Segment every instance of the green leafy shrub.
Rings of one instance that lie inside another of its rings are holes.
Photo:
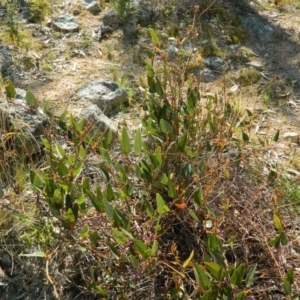
[[[45,18],[50,12],[50,8],[49,1],[47,0],[31,0],[29,6],[29,21],[32,23],[39,23],[43,22]]]
[[[132,0],[112,0],[111,2],[113,6],[116,10],[119,16],[124,20],[129,16],[133,14],[135,10]]]

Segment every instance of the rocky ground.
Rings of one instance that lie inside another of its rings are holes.
[[[145,88],[145,69],[143,63],[146,48],[152,46],[147,26],[155,27],[159,35],[165,36],[164,47],[168,49],[170,56],[174,54],[174,35],[186,36],[186,29],[193,21],[190,12],[171,14],[174,24],[166,24],[159,18],[161,12],[157,10],[147,10],[139,20],[144,26],[129,28],[129,33],[123,30],[124,25],[111,17],[107,19],[112,9],[109,4],[101,5],[101,11],[92,13],[75,1],[51,1],[52,14],[48,16],[43,24],[30,24],[24,21],[24,31],[29,39],[25,37],[19,42],[24,46],[6,46],[5,35],[1,35],[0,44],[6,55],[2,54],[2,72],[7,71],[18,88],[32,91],[41,104],[49,102],[50,111],[57,117],[66,110],[78,116],[92,117],[86,111],[97,102],[97,94],[91,99],[79,95],[78,91],[87,84],[99,79],[110,80],[118,84],[123,98],[118,103],[129,101],[129,105],[118,112],[114,110],[104,110],[109,120],[105,119],[105,124],[117,132],[120,124],[133,130],[139,126],[144,102],[141,91]],[[203,57],[201,93],[204,97],[217,94],[221,97],[238,100],[243,111],[249,110],[254,118],[248,133],[255,132],[263,140],[267,137],[273,137],[280,129],[280,142],[274,147],[265,147],[265,155],[262,159],[269,160],[271,164],[281,164],[289,167],[294,173],[299,175],[300,162],[299,141],[300,109],[300,56],[299,52],[300,30],[298,25],[300,20],[300,6],[296,1],[284,2],[276,6],[271,1],[262,0],[258,1],[223,1],[222,10],[215,11],[212,6],[205,14],[197,16],[195,25],[199,38],[192,46]],[[54,24],[57,15],[71,14],[77,23],[76,28],[66,30]],[[26,299],[19,295],[14,294],[15,299]],[[11,55],[14,64],[7,63]],[[105,33],[106,28],[102,24],[112,27]],[[99,27],[103,31],[99,41]],[[136,33],[136,38],[131,38],[131,32]],[[106,90],[105,95],[111,92]]]

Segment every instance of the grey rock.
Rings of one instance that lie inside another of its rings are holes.
[[[254,41],[267,42],[271,39],[273,34],[272,29],[270,26],[264,24],[260,18],[254,15],[251,14],[247,14],[249,15],[239,17],[242,24],[247,30],[249,34],[250,38],[252,38]]]
[[[252,61],[245,64],[247,65],[261,71],[263,68],[263,67],[262,63],[261,63],[257,61]]]
[[[299,140],[299,133],[295,132],[284,132],[283,135],[283,139],[287,141],[289,141],[293,143],[297,143]]]
[[[182,45],[182,49],[187,52],[189,52],[193,51],[193,45],[191,41],[187,39],[187,40],[184,41]]]
[[[128,103],[128,97],[127,93],[125,89],[119,87],[117,83],[109,80],[100,78],[93,81],[80,88],[76,93],[78,97],[84,100],[87,100],[98,106],[103,112],[108,113],[115,107],[123,103]]]
[[[106,130],[111,130],[113,134],[113,138],[116,138],[118,135],[118,125],[106,116],[100,109],[96,104],[93,104],[82,110],[80,118],[84,118],[85,122],[91,122],[93,123],[92,130],[91,134],[99,132],[102,132]]]
[[[112,26],[110,27],[115,28],[117,27],[123,23],[120,17],[116,11],[115,10],[111,10],[104,14],[104,16],[102,18],[103,25],[108,26]]]
[[[79,25],[78,27],[77,19],[72,15],[68,14],[64,14],[64,15],[57,16],[53,18],[52,22],[53,26],[54,29],[66,32],[74,32],[79,30]]]
[[[123,33],[125,37],[130,38],[135,38],[137,35],[137,31],[136,16],[134,15],[130,15],[124,20],[123,29]]]
[[[13,77],[13,62],[12,57],[9,50],[4,48],[0,48],[0,69],[2,74],[1,74],[3,78],[8,77]]]
[[[177,54],[179,50],[177,47],[177,43],[178,42],[174,41],[166,48],[166,52],[168,53],[168,59],[169,61],[173,61],[177,59]]]
[[[104,35],[112,33],[113,31],[112,27],[103,25],[102,24],[99,28],[98,33],[98,40],[100,41]]]
[[[217,78],[216,77],[212,72],[210,69],[206,68],[204,68],[200,73],[200,80],[203,82],[208,83],[213,81]]]
[[[190,40],[187,40],[182,43],[182,45],[178,46],[177,40],[174,38],[169,38],[169,41],[172,41],[166,49],[167,54],[168,52],[168,60],[170,61],[174,61],[177,59],[178,55],[178,53],[180,53],[180,57],[182,60],[182,58],[186,61],[189,57],[192,51],[193,51],[193,47],[192,44]]]
[[[101,8],[98,2],[99,1],[91,0],[82,0],[82,3],[83,7],[93,14],[97,14],[101,12]]]
[[[140,2],[140,3],[137,7],[136,11],[135,12],[136,19],[138,24],[143,27],[147,27],[151,22],[151,8],[147,4]]]
[[[26,103],[26,91],[20,89],[16,89],[17,94],[14,100],[9,102],[6,99],[0,98],[0,119],[5,121],[5,128],[3,129],[9,130],[10,127],[13,126],[18,129],[14,137],[15,139],[15,145],[26,149],[26,153],[30,153],[32,154],[40,151],[40,137],[44,132],[45,126],[46,128],[49,123],[47,116],[43,114],[40,110],[31,109]],[[0,130],[0,138],[2,133]]]
[[[217,71],[222,72],[226,70],[227,66],[226,62],[222,59],[218,57],[215,57],[211,56],[213,57],[208,57],[204,59],[204,63],[206,66],[207,67],[215,71]]]

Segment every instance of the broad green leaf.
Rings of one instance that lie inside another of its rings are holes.
[[[149,30],[151,37],[153,43],[157,45],[160,44],[160,41],[154,29],[150,27]]]
[[[155,150],[154,154],[158,163],[158,166],[161,166],[162,164],[162,159],[161,148],[159,145]]]
[[[105,139],[105,148],[108,149],[111,144],[113,137],[113,133],[111,129],[107,132],[107,135]]]
[[[284,292],[286,295],[290,295],[292,291],[291,286],[291,284],[286,280],[288,279],[284,279],[283,284],[283,288]]]
[[[196,216],[195,212],[191,209],[189,209],[189,213],[192,218],[197,222],[200,222],[198,217]]]
[[[130,222],[125,216],[122,212],[115,208],[114,210],[115,212],[114,216],[114,220],[118,219],[118,220],[121,224],[119,225],[126,229],[129,230],[130,228]]]
[[[193,249],[190,255],[187,260],[183,263],[183,268],[185,269],[189,264],[192,260],[194,255],[194,251]]]
[[[113,186],[109,183],[107,186],[106,192],[107,200],[110,201],[114,199],[115,197],[112,187]]]
[[[198,154],[198,150],[192,151],[187,145],[185,148],[185,153],[191,158],[195,158]]]
[[[65,151],[61,145],[60,144],[56,144],[55,146],[56,150],[56,152],[59,158],[61,159],[65,157]]]
[[[72,173],[73,177],[75,177],[80,174],[82,170],[84,165],[83,162],[84,161],[77,161],[75,164],[74,169],[73,167]]]
[[[123,228],[120,228],[122,232],[126,234],[130,239],[133,239],[134,238],[132,234],[128,231]]]
[[[104,208],[104,206],[103,202],[102,197],[98,197],[98,194],[97,196],[93,194],[90,190],[86,190],[85,193],[87,194],[91,201],[93,205],[98,212],[102,212]]]
[[[291,268],[287,271],[287,275],[286,277],[287,281],[291,284],[294,284],[294,272],[293,268]]]
[[[93,245],[96,246],[99,239],[99,235],[97,230],[96,230],[90,235],[90,239]]]
[[[151,203],[145,199],[144,202],[146,206],[146,212],[148,217],[153,217],[153,216],[155,212],[155,211]]]
[[[245,294],[243,291],[239,293],[235,296],[234,300],[244,300],[245,298]]]
[[[79,156],[82,160],[83,159],[86,157],[86,152],[83,146],[81,144],[79,151]]]
[[[47,139],[41,136],[40,138],[42,142],[46,149],[50,149],[51,147],[51,145]]]
[[[89,234],[89,227],[87,224],[83,226],[79,232],[79,237],[83,239],[87,238]]]
[[[151,255],[154,256],[157,254],[158,248],[158,244],[157,240],[154,240],[151,251]]]
[[[113,237],[117,243],[123,245],[121,244],[125,244],[128,240],[128,239],[123,233],[118,230],[114,228],[112,228],[112,233]]]
[[[64,192],[61,191],[61,189],[55,189],[53,193],[52,199],[53,201],[53,205],[54,205],[57,210],[58,208],[58,210],[62,208],[64,204]]]
[[[187,133],[183,134],[178,143],[178,149],[180,152],[184,152],[187,140]]]
[[[106,150],[102,148],[99,149],[102,157],[108,165],[111,165],[112,163],[111,157],[110,156],[107,150]]]
[[[155,90],[156,92],[159,96],[163,96],[164,94],[163,88],[162,88],[160,80],[157,78],[156,77],[155,86]]]
[[[274,214],[273,218],[274,220],[274,222],[276,229],[282,231],[283,229],[283,227],[280,219],[277,214]]]
[[[28,254],[21,254],[18,256],[33,257],[47,257],[47,256],[44,252],[40,251],[38,251]]]
[[[72,154],[68,156],[67,161],[68,165],[71,166],[75,163],[76,158],[75,154]]]
[[[14,86],[12,82],[8,79],[6,79],[5,82],[5,90],[7,97],[12,98],[14,98],[16,95],[16,91]]]
[[[168,182],[168,197],[172,198],[176,197],[177,193],[176,194],[175,184],[174,186],[173,180],[170,179],[170,177],[169,175]]]
[[[230,279],[231,283],[237,286],[240,286],[243,280],[244,276],[245,268],[244,269],[244,264],[241,263],[234,271],[233,274],[232,274]]]
[[[90,191],[90,187],[89,178],[87,177],[85,177],[83,181],[83,186],[82,184],[83,187],[83,189],[86,193],[86,191]]]
[[[77,124],[78,130],[79,128],[79,133],[81,134],[84,127],[85,122],[85,118],[81,118],[81,119]]]
[[[204,270],[202,270],[202,267],[196,263],[195,262],[193,269],[195,275],[196,281],[200,286],[206,289],[207,288],[211,287],[211,282],[206,274]]]
[[[73,200],[70,194],[67,194],[65,197],[65,205],[67,210],[70,209],[72,209],[73,205]]]
[[[135,270],[138,266],[139,264],[139,261],[135,256],[131,255],[130,256],[130,261],[132,265],[132,266]]]
[[[119,259],[120,255],[118,251],[110,242],[106,241],[106,243],[110,249],[112,253],[115,257],[117,259]]]
[[[152,165],[153,165],[154,168],[158,168],[162,163],[162,157],[160,151],[160,147],[157,147],[157,148],[154,154],[153,155],[149,155],[150,160]]]
[[[228,170],[226,168],[224,171],[224,176],[226,180],[229,180],[230,178],[230,174]]]
[[[211,233],[213,234],[208,234],[208,241],[207,246],[209,251],[215,251],[223,253],[224,251],[222,244],[216,235],[217,234]]]
[[[49,106],[50,102],[51,101],[47,100],[44,105],[43,108],[43,113],[50,117],[51,119],[53,116],[53,115],[49,110]]]
[[[26,104],[30,106],[31,105],[35,108],[33,109],[37,109],[39,105],[38,106],[38,102],[37,99],[36,99],[31,91],[26,91],[26,97],[25,95],[26,103]]]
[[[161,215],[166,213],[170,211],[170,210],[159,193],[156,194],[157,210],[160,215]]]
[[[141,153],[142,145],[141,130],[139,129],[137,129],[135,137],[134,148],[135,154],[137,154],[137,155]]]
[[[280,242],[282,246],[284,246],[288,244],[288,241],[286,236],[284,232],[281,232],[280,235]]]
[[[281,237],[280,234],[278,235],[269,242],[276,248],[279,248],[280,246],[280,241]]]
[[[224,268],[215,263],[211,262],[204,262],[205,265],[208,272],[219,281],[222,281],[224,277]]]
[[[96,286],[97,292],[102,296],[107,296],[107,292],[100,286]]]
[[[42,178],[42,176],[38,173],[32,170],[30,170],[30,175],[31,183],[34,187],[41,188],[44,181]]]
[[[135,185],[133,184],[127,184],[125,190],[127,196],[132,196],[134,191]]]
[[[279,139],[279,136],[280,130],[277,130],[277,131],[273,139],[276,143]]]
[[[213,259],[215,263],[217,263],[219,265],[224,267],[225,269],[226,267],[226,265],[222,256],[216,251],[209,251],[209,252]]]
[[[197,206],[201,206],[202,204],[202,193],[201,189],[198,188],[194,193],[193,198],[194,202]]]
[[[160,183],[161,183],[165,185],[169,184],[168,183],[168,176],[164,173],[163,172],[161,179],[160,178]]]
[[[130,145],[130,141],[127,129],[124,127],[122,128],[121,141],[121,150],[122,154],[126,154],[130,153],[131,149]]]
[[[173,129],[170,123],[167,121],[163,119],[160,119],[160,128],[163,133],[172,133],[173,131]]]
[[[144,53],[148,55],[147,56],[151,59],[155,56],[154,53],[147,49],[143,50],[146,52]]]
[[[137,239],[132,239],[132,241],[143,258],[143,259],[147,259],[147,258],[149,255],[150,254],[148,250],[149,250],[148,246],[141,241]]]
[[[151,78],[155,75],[155,73],[152,66],[147,62],[146,61],[147,76]]]
[[[110,180],[110,176],[105,167],[100,165],[99,168],[102,173],[105,177],[108,183]]]
[[[257,266],[257,264],[254,264],[250,269],[246,277],[245,282],[247,288],[249,288],[252,284],[254,276]]]
[[[105,211],[108,218],[108,219],[112,220],[114,216],[114,210],[113,208],[107,200],[108,199],[103,198],[102,200],[104,205]]]

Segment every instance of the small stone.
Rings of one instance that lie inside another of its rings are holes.
[[[295,132],[285,132],[283,135],[283,139],[289,141],[293,143],[297,143],[299,139],[299,134]]]
[[[82,3],[83,7],[93,14],[99,14],[97,13],[101,12],[101,8],[98,2],[94,0],[83,0]]]
[[[54,17],[52,21],[53,27],[54,29],[66,32],[72,32],[80,30],[76,19],[73,15],[69,14],[64,14],[66,15],[62,15]]]
[[[98,33],[98,40],[100,41],[103,37],[104,35],[112,33],[113,31],[112,27],[103,25],[102,24],[99,28]]]
[[[112,10],[108,12],[102,17],[102,21],[105,26],[112,26],[110,27],[115,28],[118,27],[121,23],[122,25],[122,21],[120,17],[116,11],[114,10]]]
[[[224,71],[227,67],[227,66],[226,62],[222,59],[218,57],[211,56],[204,59],[204,63],[206,66],[207,67],[213,70],[221,72]]]
[[[249,62],[245,64],[247,65],[254,68],[258,70],[262,70],[263,69],[263,65],[259,62],[257,61],[251,61],[253,62]]]
[[[213,81],[217,78],[216,77],[212,72],[212,71],[206,68],[204,68],[200,73],[200,78],[202,82],[208,83]]]
[[[124,36],[130,38],[135,38],[137,34],[137,30],[136,19],[135,15],[130,15],[124,20],[123,31]]]
[[[110,112],[112,108],[116,107],[121,104],[124,104],[128,102],[128,96],[126,90],[122,88],[116,83],[106,79],[100,78],[88,83],[81,88],[76,92],[77,96],[85,101],[89,101],[92,103],[97,105],[103,112],[108,113]]]

